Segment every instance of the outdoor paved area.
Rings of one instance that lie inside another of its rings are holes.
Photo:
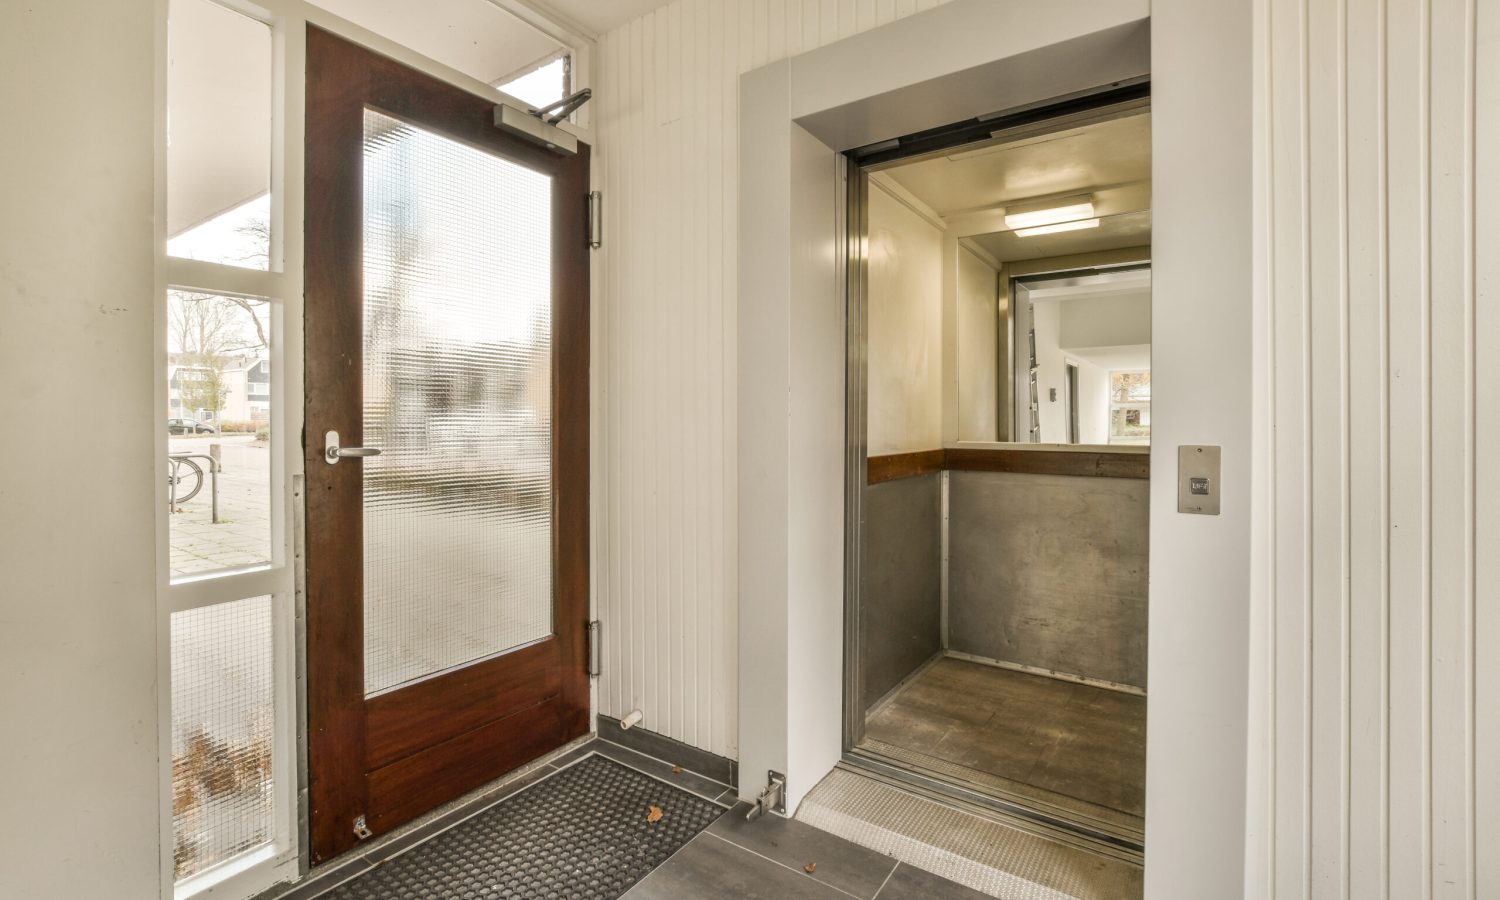
[[[179,504],[170,518],[170,566],[173,577],[266,563],[270,556],[270,445],[249,434],[228,434],[224,435],[172,436],[169,440],[169,453],[209,454],[217,444],[222,470],[219,475],[219,524],[212,522],[212,503],[208,463],[201,459],[194,460],[203,468],[205,484],[195,497]]]

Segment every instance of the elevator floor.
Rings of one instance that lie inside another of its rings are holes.
[[[941,658],[928,666],[871,711],[866,720],[866,749],[891,750],[928,767],[981,784],[1007,784],[1013,793],[1046,792],[1136,819],[1144,815],[1146,698],[1140,696],[951,658]]]

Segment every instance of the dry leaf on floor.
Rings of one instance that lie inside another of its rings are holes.
[[[804,871],[809,874],[813,874],[817,868],[817,862],[808,862],[804,867]]]
[[[663,816],[663,811],[659,806],[651,805],[648,812],[647,821],[651,823],[654,823],[660,820]]]

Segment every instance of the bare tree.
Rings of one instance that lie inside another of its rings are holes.
[[[173,291],[169,298],[169,337],[176,350],[178,362],[194,374],[180,373],[179,378],[180,395],[185,408],[212,410],[216,415],[222,407],[225,392],[221,375],[235,356],[262,350],[269,347],[262,316],[267,301],[209,294]]]

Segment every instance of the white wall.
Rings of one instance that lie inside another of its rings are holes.
[[[928,450],[943,446],[944,367],[943,362],[943,232],[872,180],[868,191],[867,348],[868,455],[873,456]]]
[[[1030,328],[1035,334],[1037,371],[1038,415],[1041,443],[1067,443],[1066,380],[1065,358],[1060,345],[1062,303],[1054,301],[1035,302],[1031,307]]]
[[[958,439],[962,441],[996,441],[1001,439],[998,429],[1000,396],[1000,326],[998,300],[998,271],[968,248],[960,246],[957,251],[956,373],[958,416]]]
[[[1252,743],[1274,745],[1271,757],[1257,759],[1251,795],[1256,823],[1249,893],[1280,898],[1487,898],[1500,896],[1500,649],[1500,482],[1494,462],[1500,445],[1500,160],[1500,1],[1353,0],[1345,7],[1305,0],[1263,0],[1258,25],[1267,37],[1258,55],[1267,269],[1271,307],[1263,325],[1275,376],[1267,380],[1269,475],[1264,578],[1268,603],[1257,609],[1257,715]]]
[[[1081,360],[1074,360],[1078,368],[1078,394],[1076,400],[1079,407],[1078,419],[1079,423],[1078,444],[1108,444],[1109,406],[1109,371]]]
[[[596,277],[603,373],[599,451],[607,463],[600,528],[598,603],[606,638],[598,711],[618,717],[639,706],[645,713],[644,727],[725,756],[737,756],[736,472],[739,465],[736,399],[736,273],[739,74],[937,5],[945,0],[678,0],[602,36],[598,48],[596,172],[605,195],[606,237]]]
[[[1078,349],[1129,346],[1149,344],[1151,336],[1151,293],[1147,291],[1101,296],[1083,296],[1072,298],[1059,298],[1063,303],[1062,318],[1060,322],[1059,344],[1066,349]]]
[[[0,410],[6,437],[0,445],[0,728],[0,896],[67,900],[83,897],[158,898],[159,892],[154,502],[161,502],[155,459],[154,285],[152,236],[154,147],[155,5],[151,0],[53,0],[0,6],[0,108],[7,134],[0,157],[0,362],[5,374]]]
[[[1253,258],[1252,0],[1152,0],[1153,180],[1152,291],[1153,295],[1150,610],[1145,895],[1155,900],[1239,897],[1244,891],[1248,739],[1252,444],[1256,358],[1252,355],[1256,304]],[[1216,518],[1176,513],[1177,446],[1208,443],[1223,447],[1222,514]]]

